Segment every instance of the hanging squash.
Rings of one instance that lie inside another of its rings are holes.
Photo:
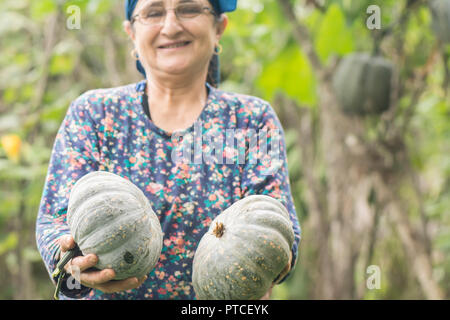
[[[338,67],[333,77],[333,87],[340,106],[345,113],[350,114],[364,115],[371,114],[380,114],[388,109],[390,105],[391,89],[391,82],[393,74],[393,65],[388,61],[381,57],[374,57],[365,53],[353,53],[343,58]]]
[[[437,37],[444,43],[450,43],[450,0],[434,0],[430,2],[430,7],[432,15],[432,27]]]
[[[288,212],[279,201],[271,197],[263,195],[252,195],[236,202],[213,220],[207,233],[202,237],[195,254],[193,264],[193,286],[198,299],[212,300],[216,299],[237,300],[260,299],[269,289],[273,282],[279,281],[285,275],[294,239],[294,233]]]
[[[68,224],[74,240],[84,255],[92,253],[98,255],[98,261],[96,268],[100,269],[111,268],[116,272],[115,280],[133,277],[141,278],[152,270],[158,261],[162,247],[162,231],[158,218],[152,209],[148,200],[141,190],[131,182],[115,174],[102,171],[98,171],[87,174],[78,180],[71,191],[68,208]]]

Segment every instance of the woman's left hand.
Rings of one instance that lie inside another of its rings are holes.
[[[267,292],[260,300],[270,300],[271,292],[272,294],[272,289],[274,285],[274,283],[272,283],[272,284],[268,291]]]

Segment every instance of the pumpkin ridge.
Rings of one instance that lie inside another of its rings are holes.
[[[220,271],[218,268],[220,264],[212,263],[211,266],[212,267],[211,270],[206,270],[206,272],[213,274],[220,272]],[[225,281],[221,281],[221,287],[226,287],[230,288],[231,284],[229,282]],[[220,299],[227,299],[228,297],[224,295],[220,296]],[[212,259],[217,260],[218,257],[213,257],[215,256],[209,258],[214,258]],[[214,290],[214,287],[213,288]],[[206,291],[206,288],[205,289]]]
[[[129,209],[125,212],[125,208],[118,209],[117,207],[111,206],[111,202],[102,200],[95,195],[86,201],[77,208],[77,212],[74,212],[75,218],[73,222],[69,222],[69,226],[78,226],[82,221],[91,220],[84,229],[76,228],[70,229],[74,231],[73,235],[75,239],[79,239],[79,234],[92,234],[96,228],[95,220],[101,219],[102,223],[112,225],[125,217],[130,218],[141,213],[145,209],[139,205]],[[104,213],[104,208],[99,206],[105,206],[112,211],[109,213]],[[122,214],[118,215],[117,211],[124,210]],[[129,198],[123,201],[128,200],[127,204],[132,203]],[[103,232],[104,232],[104,229],[99,229]],[[106,222],[104,218],[108,218]]]
[[[264,230],[262,230],[261,234],[265,235],[261,237],[267,236],[268,233],[272,233],[272,237],[276,237],[277,239],[270,238],[274,241],[278,242],[280,248],[273,251],[278,257],[282,253],[288,250],[291,251],[292,247],[284,237],[277,232],[268,228],[258,227]],[[239,238],[246,238],[250,241],[255,239],[255,235],[251,235],[250,232],[246,233],[242,230],[243,231],[237,230],[232,231],[241,237]],[[289,257],[286,255],[286,263],[281,266],[279,272],[275,270],[276,276],[282,271],[284,267],[288,262]],[[259,243],[257,245],[253,246],[252,250],[252,254],[253,253],[262,247]],[[264,256],[264,255],[261,249],[258,253],[259,258]],[[252,261],[259,267],[265,269],[256,262]],[[269,258],[265,260],[267,260],[269,264],[273,262]],[[263,243],[264,242],[263,238],[260,239]]]
[[[194,272],[192,276],[193,281],[192,281],[195,288],[196,293],[201,296],[212,296],[216,299],[220,299],[223,300],[230,298],[222,293],[227,291],[218,292],[215,286],[207,281],[203,280],[209,278],[209,274],[217,274],[221,271],[217,268],[222,264],[210,263],[210,268],[201,269],[201,271],[197,273]],[[198,261],[203,261],[210,262],[211,260],[216,261],[220,257],[216,257],[216,252],[209,252],[206,257],[200,256],[195,256],[194,259],[193,265],[198,264]],[[233,287],[231,281],[220,281],[220,287],[227,287],[231,291]],[[199,274],[205,275],[203,279],[198,279]]]
[[[253,195],[236,202],[237,206],[232,209],[230,208],[226,209],[228,217],[230,221],[234,221],[237,219],[242,219],[242,216],[245,216],[249,212],[253,213],[254,210],[271,212],[283,217],[287,220],[284,221],[291,223],[288,211],[284,207],[279,200],[268,196],[260,195]]]
[[[138,197],[138,195],[143,194],[142,190],[136,186],[133,182],[118,175],[109,172],[101,171],[95,171],[97,172],[92,172],[80,178],[72,188],[72,190],[77,189],[83,189],[82,193],[83,192],[87,193],[82,187],[86,188],[85,185],[89,185],[90,181],[94,181],[95,185],[105,185],[106,189],[107,190],[114,187],[125,187],[134,194]],[[99,182],[98,179],[101,177],[102,178]]]
[[[286,215],[287,213],[268,207],[263,208],[257,207],[259,208],[248,208],[244,210],[235,218],[240,219],[251,219],[251,217],[255,217],[259,215],[263,215],[266,217],[270,215],[275,215],[277,220],[280,222],[291,224],[291,220],[290,220],[289,216]]]
[[[100,172],[91,172],[87,174],[78,180],[72,188],[72,190],[82,189],[84,192],[85,185],[89,185],[93,180],[96,185],[101,184],[106,184],[110,186],[121,185],[129,185],[131,182],[118,175],[112,174],[103,175],[104,172]],[[100,176],[102,179],[99,181]]]
[[[140,251],[140,254],[135,255],[136,258],[132,264],[121,265],[120,270],[115,270],[116,272],[125,273],[120,277],[118,276],[114,279],[119,280],[125,278],[139,272],[140,276],[143,276],[142,271],[144,271],[140,261],[146,261],[146,258],[150,256],[150,253],[156,253],[157,249],[153,250],[139,250],[132,246],[131,249],[129,244],[133,244],[136,240],[136,238],[131,237],[118,245],[114,245],[110,248],[93,243],[90,247],[85,247],[83,250],[83,254],[95,253],[99,256],[99,260],[97,264],[97,268],[103,269],[111,266],[102,260],[110,260],[113,256],[113,261],[117,260],[120,261],[122,257],[120,254],[118,259],[114,259],[118,251],[123,253],[130,250],[134,251]],[[151,238],[145,237],[138,238],[138,242],[151,243],[157,243],[158,237],[156,234]],[[149,264],[149,271],[144,274],[147,274],[156,264],[159,258],[159,253]],[[126,267],[126,271],[121,270]],[[162,240],[161,242],[160,249],[162,246]],[[102,242],[105,243],[107,239]]]
[[[70,224],[72,219],[83,219],[92,212],[100,205],[104,205],[108,206],[108,209],[112,209],[114,211],[121,210],[125,210],[126,208],[119,209],[115,206],[111,206],[110,199],[106,200],[102,198],[107,195],[115,200],[117,199],[126,205],[131,200],[135,199],[134,196],[126,195],[118,191],[114,191],[114,193],[106,191],[103,191],[88,198],[84,200],[76,206],[69,204],[69,212],[70,218],[68,222]],[[79,212],[84,210],[92,210],[92,211],[79,213]],[[76,212],[71,208],[76,207]],[[139,207],[142,207],[142,204],[139,203]],[[90,206],[93,207],[95,208],[90,208]]]
[[[246,218],[242,218],[242,220],[253,225],[264,229],[264,232],[275,232],[281,235],[283,239],[286,239],[286,243],[293,243],[294,239],[294,236],[291,229],[292,227],[291,221],[284,218],[284,216],[276,216],[277,218],[272,217],[271,219],[267,219],[267,217],[263,217],[261,212],[260,214],[256,214],[256,212],[252,212],[255,213],[250,216],[247,215]]]
[[[288,213],[286,209],[279,199],[274,198],[270,196],[264,195],[252,195],[242,199],[247,201],[241,204],[243,209],[249,207],[247,206],[256,205],[268,205],[272,207],[276,207],[278,212],[282,212],[283,214]]]
[[[74,200],[69,198],[69,207],[74,207],[78,208],[82,203],[86,201],[86,197],[89,198],[96,196],[99,196],[113,192],[121,193],[120,187],[125,187],[128,189],[130,186],[124,183],[111,180],[107,182],[96,182],[94,186],[86,186],[88,187],[82,185],[84,188],[79,196]],[[136,191],[131,188],[135,192],[131,192],[139,202],[142,202]],[[68,218],[69,222],[72,216],[69,210]],[[73,187],[71,193],[76,192]]]
[[[94,245],[88,243],[90,241],[96,243],[96,248],[98,252],[102,252],[102,244],[107,245],[109,241],[109,243],[114,243],[116,239],[116,241],[120,241],[120,235],[122,232],[122,237],[127,235],[125,235],[126,230],[133,227],[138,227],[142,229],[144,225],[137,223],[139,219],[139,216],[143,214],[142,210],[132,213],[127,213],[126,215],[117,217],[117,218],[110,222],[108,222],[108,226],[106,230],[98,228],[90,231],[89,233],[90,235],[84,242],[80,241],[79,245],[83,246],[87,245],[90,247]],[[103,233],[107,233],[106,237],[99,239],[98,235],[105,234]],[[121,228],[122,226],[122,231],[117,229],[116,225],[118,225],[119,223]],[[151,223],[149,219],[146,225],[151,228]]]
[[[107,192],[117,190],[115,191],[120,191],[120,188],[124,188],[128,191],[132,193],[138,199],[138,194],[143,191],[136,186],[131,184],[131,182],[123,181],[117,181],[117,179],[107,178],[109,180],[90,182],[94,184],[92,186],[86,183],[91,181],[87,180],[84,184],[74,186],[71,191],[77,192],[77,189],[83,189],[78,193],[85,195],[90,196],[94,190],[96,193]]]
[[[245,221],[245,223],[259,225],[264,228],[263,233],[267,230],[272,231],[275,229],[288,240],[287,243],[293,243],[294,239],[294,235],[292,229],[292,223],[290,219],[289,214],[282,204],[277,199],[262,195],[258,195],[250,197],[253,199],[242,204],[239,211],[234,215],[233,220],[231,216],[227,216],[229,222]],[[224,217],[224,222],[228,228],[232,228],[236,224],[226,222]],[[216,219],[212,223],[213,226]]]
[[[124,274],[120,277],[116,277],[115,280],[120,280],[128,277],[128,275],[138,275],[142,276],[149,273],[152,268],[156,265],[159,256],[150,263],[145,267],[142,266],[141,262],[147,260],[151,253],[147,250],[143,254],[133,255],[133,259],[134,259],[132,263],[124,263],[122,262],[119,270],[114,270]],[[127,242],[117,247],[107,251],[101,252],[97,252],[105,260],[109,260],[111,255],[113,256],[117,255],[117,251],[119,251],[124,254],[122,254],[115,260],[124,260],[124,255],[129,252],[129,247],[125,246],[133,239],[129,239]],[[97,265],[100,269],[109,268],[108,263],[103,263],[102,258],[99,258]],[[96,253],[96,247],[89,249],[84,249],[90,253]],[[126,268],[126,271],[121,270]],[[143,241],[142,239],[139,240]]]
[[[102,178],[102,180],[114,180],[117,182],[122,182],[127,181],[125,182],[130,182],[130,181],[121,176],[117,174],[106,171],[93,171],[86,174],[82,177],[77,180],[78,187],[90,181],[91,180],[97,180],[98,178]]]
[[[291,250],[292,248],[292,244],[294,239],[292,236],[292,240],[291,242],[291,238],[286,238],[284,234],[267,226],[267,227],[260,225],[255,225],[251,227],[255,227],[256,229],[260,229],[261,233],[267,236],[270,234],[278,238],[273,241],[277,241],[280,246],[284,246],[286,250]],[[241,231],[237,230],[242,227],[238,226],[236,230],[232,230],[237,234],[240,234],[245,236],[245,234],[250,234],[253,232],[245,232],[245,229]]]
[[[258,233],[265,234],[267,235],[269,233],[277,237],[281,245],[285,245],[285,248],[291,250],[294,239],[293,231],[287,227],[283,227],[283,225],[275,225],[267,224],[268,220],[261,221],[252,219],[251,221],[246,220],[241,217],[242,222],[244,222],[244,226],[239,224],[226,224],[224,221],[224,228],[228,232],[221,237],[244,237],[248,234],[253,232],[246,230],[245,225],[251,223],[253,228],[259,229]],[[253,239],[249,236],[249,240]]]

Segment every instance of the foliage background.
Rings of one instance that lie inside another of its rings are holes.
[[[450,294],[450,107],[448,92],[449,46],[438,41],[431,27],[432,18],[426,1],[363,0],[287,1],[261,0],[247,0],[238,2],[238,10],[228,14],[230,22],[222,41],[221,65],[223,81],[221,89],[258,96],[271,102],[285,127],[292,190],[303,234],[298,263],[291,277],[273,291],[273,299],[318,299],[328,297],[314,288],[323,275],[317,272],[321,265],[320,251],[312,237],[318,233],[308,194],[310,186],[306,177],[308,171],[298,133],[298,125],[286,120],[305,113],[312,117],[312,127],[321,129],[317,117],[320,113],[321,81],[304,45],[296,39],[293,23],[286,16],[281,2],[292,4],[297,19],[309,30],[312,47],[323,66],[330,66],[350,52],[380,50],[384,56],[394,61],[399,70],[399,82],[403,84],[397,106],[398,112],[393,122],[394,127],[408,119],[402,140],[408,155],[409,179],[399,181],[399,197],[406,204],[402,212],[409,222],[416,240],[427,243],[432,274],[431,279],[441,291],[437,297],[449,299]],[[131,44],[122,28],[124,2],[105,0],[77,0],[69,1],[47,0],[2,0],[0,7],[0,299],[50,299],[54,291],[36,247],[34,234],[36,217],[55,135],[71,101],[87,90],[130,83],[141,79],[130,56]],[[354,289],[350,295],[336,296],[360,299],[420,299],[433,297],[424,286],[420,272],[413,268],[414,260],[387,212],[379,215],[379,222],[370,228],[374,233],[370,260],[356,259],[350,281]],[[366,28],[367,8],[372,3],[381,7],[382,29],[388,31],[377,45],[376,38],[381,34]],[[369,290],[365,287],[367,260],[381,268],[381,289]],[[71,30],[66,27],[68,6],[75,4],[81,9],[81,30]],[[368,118],[364,120],[367,139],[377,136],[377,119]],[[314,166],[320,181],[327,185],[327,169],[320,161]],[[422,81],[416,81],[416,72],[429,65]],[[296,106],[289,110],[286,105]]]

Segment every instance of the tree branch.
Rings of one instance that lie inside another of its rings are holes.
[[[315,8],[323,13],[327,12],[326,11],[326,9],[324,5],[320,4],[319,4],[317,0],[306,0],[306,5],[311,5],[315,7]]]
[[[399,17],[393,22],[388,26],[378,33],[374,33],[375,37],[374,38],[375,42],[380,42],[387,36],[392,33],[395,27],[402,27],[402,26],[407,20],[410,14],[412,13],[409,11],[418,8],[422,3],[423,5],[423,1],[419,0],[408,0],[405,5],[405,6],[401,11],[401,13]]]
[[[432,243],[428,233],[428,218],[425,211],[423,196],[419,178],[417,172],[413,168],[411,162],[412,162],[409,154],[408,150],[405,150],[405,156],[408,161],[406,163],[406,172],[411,180],[412,185],[416,198],[418,202],[418,209],[420,214],[421,224],[421,234],[423,243],[429,260],[431,264],[432,261]]]
[[[36,110],[42,105],[42,101],[47,87],[49,75],[49,65],[53,50],[56,43],[56,35],[58,28],[56,27],[58,20],[59,16],[58,11],[51,15],[48,20],[46,25],[44,42],[44,50],[42,62],[42,77],[41,77],[37,87],[36,92],[31,102],[31,110]]]
[[[444,94],[444,98],[445,98],[449,95],[450,77],[450,70],[448,64],[448,62],[450,58],[450,51],[446,51],[446,49],[442,43],[442,62],[444,66],[445,74],[442,87],[443,87]]]
[[[57,28],[57,23],[59,18],[59,14],[60,10],[58,8],[55,13],[50,16],[47,22],[45,30],[44,39],[44,51],[42,61],[42,75],[39,81],[34,95],[30,102],[30,110],[37,115],[36,122],[30,130],[27,135],[26,141],[29,141],[38,135],[37,132],[41,129],[41,124],[39,120],[39,115],[43,112],[43,108],[42,108],[44,96],[47,89],[49,80],[50,72],[50,60],[52,56],[53,50],[57,42],[57,32],[60,28]]]
[[[118,65],[117,61],[115,44],[113,39],[109,32],[105,31],[105,36],[104,40],[105,50],[104,52],[105,56],[105,68],[107,72],[110,82],[112,86],[118,86],[122,83],[121,81],[121,77],[117,69],[117,65]],[[112,30],[112,26],[107,26],[110,27]]]
[[[295,15],[294,7],[292,5],[289,0],[277,0],[286,17],[293,27],[293,34],[296,40],[304,51],[308,57],[312,66],[316,69],[320,76],[324,75],[324,69],[316,52],[314,48],[314,45],[308,30],[306,26],[299,22]]]
[[[425,65],[415,73],[414,83],[412,93],[412,97],[409,105],[406,109],[404,113],[403,123],[400,127],[399,132],[399,136],[403,137],[407,131],[409,127],[410,122],[415,113],[419,100],[424,90],[426,83],[426,79],[435,63],[437,62],[439,53],[437,46],[435,46],[432,51]]]
[[[392,220],[395,226],[408,258],[410,260],[413,271],[420,285],[423,292],[427,299],[443,299],[445,295],[433,277],[433,270],[431,260],[426,251],[426,249],[421,240],[421,237],[417,237],[418,234],[411,224],[405,207],[398,194],[398,186],[393,186],[387,187],[386,183],[382,177],[378,175],[377,182],[377,189],[381,202],[386,203],[390,212],[389,216]],[[392,179],[398,182],[399,177],[393,177]]]

